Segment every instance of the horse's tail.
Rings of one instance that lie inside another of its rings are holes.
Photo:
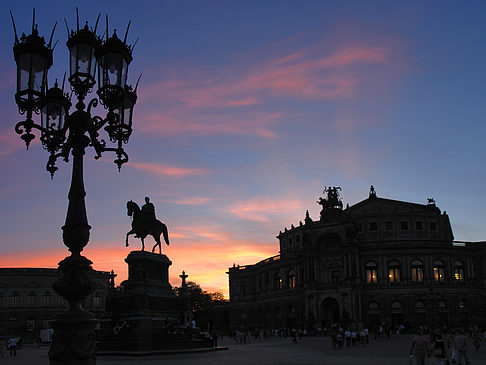
[[[168,233],[168,230],[166,226],[164,224],[162,232],[163,234],[164,239],[167,245],[170,245]]]

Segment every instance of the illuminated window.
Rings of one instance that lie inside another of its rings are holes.
[[[390,261],[388,264],[388,275],[389,281],[390,283],[395,282],[400,282],[400,267],[398,262],[396,261]]]
[[[31,307],[36,305],[36,296],[34,292],[30,292],[32,293],[29,293],[28,300],[28,305],[31,306]]]
[[[445,279],[444,269],[444,265],[442,261],[440,260],[435,260],[433,263],[433,270],[434,280],[437,281],[444,281]]]
[[[461,261],[456,261],[454,265],[454,279],[458,281],[464,281],[464,269],[463,265]]]
[[[283,281],[281,276],[277,274],[276,276],[275,274],[275,285],[276,289],[282,289],[283,287]]]
[[[367,283],[377,283],[377,266],[375,262],[374,262],[371,261],[366,264],[366,277]]]
[[[391,304],[392,309],[399,310],[403,309],[402,308],[402,306],[400,302],[399,301],[396,301],[392,302],[392,306]]]
[[[458,305],[458,309],[463,310],[467,308],[467,304],[465,300],[460,300],[462,301],[459,301]]]
[[[417,302],[416,300],[415,307],[416,311],[423,311],[425,309],[425,305],[423,301],[422,300],[418,300]]]
[[[379,308],[378,303],[374,302],[370,302],[368,308],[368,310],[378,310]]]
[[[442,309],[443,310],[447,308],[446,303],[444,300],[439,300],[438,305],[439,305],[439,309]]]
[[[296,287],[296,279],[294,271],[290,271],[288,275],[288,286],[291,290],[292,289]]]
[[[411,271],[412,281],[417,282],[422,282],[423,280],[423,265],[421,261],[419,260],[414,260],[411,264]]]

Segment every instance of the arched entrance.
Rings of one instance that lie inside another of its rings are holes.
[[[320,314],[321,326],[329,328],[333,324],[340,322],[340,315],[339,304],[336,299],[331,297],[327,297],[321,302],[320,309]]]

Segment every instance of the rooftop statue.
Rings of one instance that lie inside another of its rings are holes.
[[[325,187],[323,193],[326,194],[327,192],[327,198],[320,197],[317,203],[322,206],[321,214],[321,221],[324,217],[327,210],[334,209],[338,209],[342,210],[343,206],[342,202],[339,197],[339,193],[340,187]]]
[[[139,206],[131,200],[127,202],[127,215],[133,217],[131,226],[133,227],[126,235],[126,247],[129,247],[128,239],[130,235],[134,234],[136,238],[140,238],[142,243],[142,251],[144,251],[144,240],[146,236],[151,235],[156,242],[151,251],[154,252],[156,247],[159,246],[159,254],[161,254],[161,245],[160,236],[162,233],[166,244],[169,245],[169,240],[167,226],[156,218],[155,213],[155,208],[148,197],[145,197],[145,203],[140,210]]]

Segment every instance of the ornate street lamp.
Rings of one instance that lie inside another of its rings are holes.
[[[95,34],[99,18],[93,31],[87,24],[80,30],[78,19],[76,30],[68,31],[67,45],[70,56],[70,71],[68,79],[71,89],[77,97],[74,111],[70,113],[71,103],[69,95],[56,82],[52,88],[47,88],[47,73],[52,63],[52,33],[48,44],[38,34],[34,11],[32,34],[18,38],[12,16],[15,36],[14,57],[17,64],[17,90],[15,98],[20,114],[26,114],[26,119],[18,123],[15,128],[28,147],[34,138],[33,129],[39,129],[41,144],[50,154],[46,167],[52,177],[57,169],[56,162],[60,156],[67,162],[71,153],[73,161],[71,186],[68,197],[69,201],[65,224],[62,228],[64,242],[71,254],[58,264],[63,276],[53,284],[54,290],[69,303],[67,311],[57,314],[52,324],[54,335],[49,354],[50,364],[96,364],[96,353],[94,330],[97,320],[82,307],[82,303],[95,288],[85,274],[92,269],[92,262],[80,254],[89,241],[89,229],[85,205],[85,194],[83,176],[83,158],[86,147],[93,146],[98,159],[104,151],[116,152],[115,162],[119,169],[129,159],[123,148],[123,143],[127,143],[132,131],[133,108],[136,102],[136,92],[126,84],[129,64],[132,60],[133,47],[126,45],[126,34],[123,42],[115,34],[111,37],[104,40]],[[94,97],[86,107],[84,100],[95,85],[96,64],[98,65],[99,83],[97,92],[101,102],[108,110],[106,117],[92,115],[91,110],[99,101]],[[103,127],[115,147],[107,147],[105,140],[99,138],[99,132]],[[39,124],[32,118],[41,113]]]

